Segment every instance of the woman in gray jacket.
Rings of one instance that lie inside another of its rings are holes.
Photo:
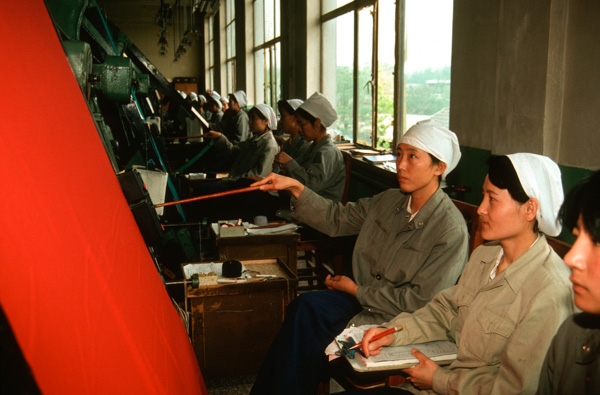
[[[293,300],[287,308],[285,321],[270,348],[252,389],[252,394],[313,394],[327,361],[323,350],[348,324],[377,323],[386,322],[402,311],[413,311],[423,306],[440,290],[455,284],[466,262],[468,251],[468,236],[464,219],[450,199],[440,188],[440,182],[456,165],[460,157],[458,141],[454,133],[432,121],[423,121],[412,127],[402,138],[397,148],[397,176],[400,189],[391,189],[375,196],[344,205],[321,197],[295,179],[272,174],[254,185],[261,185],[262,190],[289,190],[293,196],[293,214],[295,218],[330,236],[358,235],[353,254],[353,279],[345,276],[328,277],[326,281],[329,290],[304,293]]]

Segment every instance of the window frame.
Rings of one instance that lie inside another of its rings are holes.
[[[265,102],[274,108],[281,95],[280,77],[281,53],[281,7],[280,0],[253,0],[252,4],[253,10],[253,22],[254,32],[252,52],[256,66],[258,53],[262,50],[263,72],[262,87],[258,86],[259,81],[256,77],[257,69],[255,65],[254,81],[256,100],[259,96],[256,94],[260,91]],[[273,9],[273,30],[272,34],[273,38],[266,40],[267,35],[266,10],[265,4],[272,1]],[[257,42],[257,37],[256,35],[259,30],[257,24],[257,2],[262,1],[262,15],[259,16],[262,23],[262,42]]]

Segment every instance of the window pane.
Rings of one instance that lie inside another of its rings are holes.
[[[332,104],[338,114],[338,119],[329,129],[332,134],[339,133],[352,142],[353,136],[353,68],[354,36],[354,20],[353,13],[348,13],[323,24],[323,74],[322,78],[323,93]]]
[[[337,8],[346,4],[350,3],[352,0],[323,0],[322,3],[322,14],[324,14]],[[391,1],[389,0],[383,0],[386,1]]]
[[[226,5],[226,24],[229,24],[235,17],[234,1],[232,0],[227,0]]]
[[[255,65],[255,90],[256,104],[264,103],[265,99],[264,95],[265,85],[265,65],[264,61],[265,51],[263,50],[259,50],[254,53]]]
[[[394,2],[388,1],[380,1],[378,14],[379,18],[378,35],[378,67],[377,118],[377,148],[384,149],[389,149],[393,140],[394,95],[394,76],[395,54],[395,6]]]
[[[273,98],[270,104],[273,108],[276,108],[276,104],[281,98],[281,63],[280,59],[281,49],[280,43],[279,42],[274,45],[275,55],[274,60],[275,80],[273,86]]]
[[[433,118],[447,127],[450,101],[450,74],[453,2],[449,0],[430,0],[426,2],[419,0],[406,0],[406,60],[404,64],[405,71],[406,107],[406,124],[405,130],[420,120],[429,118]],[[435,29],[430,28],[435,25]]]
[[[254,45],[258,46],[265,42],[264,35],[265,22],[264,21],[264,0],[255,0],[254,5]]]
[[[368,145],[372,145],[373,115],[373,89],[374,87],[372,77],[373,45],[373,15],[372,17],[373,6],[361,9],[359,12],[359,25],[358,68],[358,133],[357,137],[359,142],[364,143]]]
[[[265,0],[265,6],[264,27],[265,33],[264,42],[266,42],[273,39],[275,30],[274,11],[275,13],[274,6],[274,0]]]
[[[227,73],[227,94],[235,91],[235,60],[231,60],[226,63]]]
[[[281,13],[280,6],[280,0],[275,0],[275,37],[279,37],[281,35],[280,30],[280,17]]]

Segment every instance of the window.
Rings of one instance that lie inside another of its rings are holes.
[[[211,15],[208,19],[207,29],[206,36],[208,37],[207,46],[207,70],[206,83],[207,89],[212,90],[214,89],[215,79],[215,49],[214,30],[214,26],[215,16]]]
[[[227,0],[225,4],[225,17],[226,55],[226,92],[234,92],[236,89],[235,73],[236,61],[236,45],[235,22],[235,7],[234,0]]]
[[[254,51],[255,73],[255,103],[266,103],[275,108],[277,102],[280,98],[281,87],[280,86],[280,52],[280,0],[254,0]]]
[[[321,13],[323,50],[322,73],[323,92],[338,111],[338,120],[330,129],[333,134],[341,134],[345,139],[381,150],[393,149],[398,137],[420,119],[433,118],[447,126],[449,109],[452,18],[453,0],[323,0]]]

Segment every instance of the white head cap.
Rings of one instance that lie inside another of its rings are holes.
[[[455,168],[461,157],[460,146],[456,135],[448,129],[433,120],[425,120],[419,122],[411,127],[401,138],[399,143],[404,143],[413,146],[426,152],[432,155],[446,164],[447,168],[442,175],[442,179],[446,178],[447,174]]]
[[[327,128],[333,124],[337,119],[337,113],[325,96],[318,92],[316,92],[298,107],[302,109],[314,117],[320,119],[323,126]]]
[[[185,92],[177,90],[179,91],[177,91],[183,99],[186,99],[187,96]]]
[[[210,95],[211,99],[216,103],[220,111],[222,108],[222,104],[220,100],[221,96],[215,91],[214,91],[210,93]]]
[[[295,112],[304,102],[305,101],[298,99],[289,99],[285,101],[292,107],[292,108]]]
[[[556,236],[560,234],[562,228],[558,220],[558,213],[563,202],[564,198],[560,170],[557,164],[548,157],[540,155],[528,153],[507,154],[519,178],[520,183],[528,197],[538,199],[538,205],[537,218],[540,231],[550,236]]]
[[[190,100],[194,101],[198,101],[198,96],[195,92],[191,92],[188,94],[188,98],[190,98]]]
[[[220,99],[221,102],[229,103],[229,99],[227,97],[223,97],[223,95]]]
[[[271,130],[275,130],[277,127],[277,119],[275,113],[271,107],[269,105],[265,104],[258,104],[254,107],[258,109],[268,121],[268,128]]]
[[[207,101],[206,97],[202,94],[201,94],[197,96],[199,97],[198,98],[201,103],[206,103]]]
[[[245,92],[242,90],[238,90],[232,94],[238,103],[240,107],[241,108],[246,107],[248,103],[247,100]]]

